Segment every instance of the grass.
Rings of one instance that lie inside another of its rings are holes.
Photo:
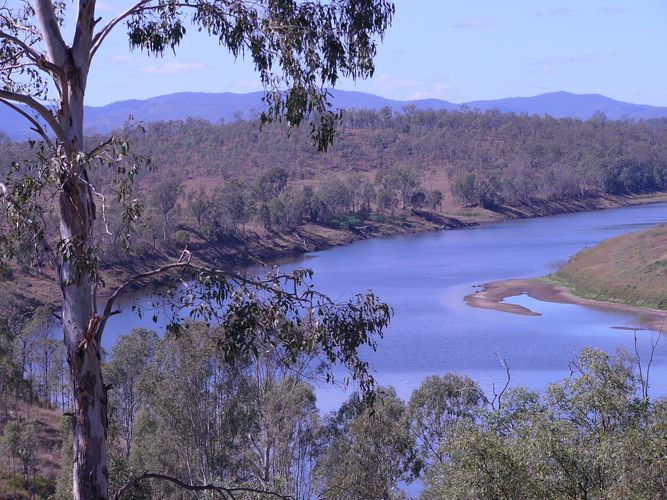
[[[36,498],[51,498],[56,491],[55,480],[42,476],[36,476],[34,484],[30,485],[26,483],[24,475],[20,469],[20,465],[17,465],[17,469],[15,475],[5,471],[0,471],[0,497],[6,499],[26,499],[31,498],[31,494],[30,489],[32,489]]]
[[[667,224],[657,228],[628,234],[607,240],[594,247],[581,251],[556,273],[550,276],[551,279],[570,288],[577,295],[588,298],[667,310]]]
[[[35,480],[33,485],[35,498],[51,498],[55,492],[56,479],[60,471],[60,454],[61,442],[59,429],[62,416],[62,412],[55,409],[50,409],[28,404],[22,401],[17,401],[12,399],[11,401],[4,401],[0,417],[0,437],[4,432],[4,427],[7,422],[14,420],[18,421],[33,420],[37,425],[37,448],[36,452],[37,466]],[[20,461],[14,460],[14,467],[6,449],[0,443],[0,498],[5,499],[31,498],[23,473]],[[8,405],[6,414],[4,405]]]

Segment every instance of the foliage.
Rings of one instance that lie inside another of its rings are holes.
[[[427,472],[425,498],[468,498],[472,497],[533,498],[567,497],[574,498],[606,497],[617,498],[659,497],[664,495],[667,470],[662,451],[666,445],[661,420],[664,410],[664,400],[650,401],[639,394],[639,379],[633,367],[638,360],[622,353],[613,357],[600,351],[585,348],[574,365],[573,376],[550,386],[544,396],[521,389],[512,390],[506,395],[500,408],[489,410],[473,421],[465,420],[454,426],[439,450],[445,458]]]
[[[325,436],[326,450],[318,462],[316,473],[320,483],[320,489],[327,498],[400,498],[399,482],[411,482],[418,474],[420,466],[414,450],[414,441],[405,417],[405,406],[392,388],[379,389],[376,404],[370,409],[357,394],[353,394],[327,422],[324,430]]]
[[[416,438],[422,460],[428,463],[436,461],[443,462],[444,458],[440,453],[441,448],[450,429],[453,425],[464,421],[471,422],[475,421],[485,405],[484,393],[472,379],[452,374],[448,374],[442,377],[431,376],[424,379],[418,388],[413,392],[408,405],[407,415]]]
[[[12,421],[7,423],[4,428],[2,438],[2,446],[7,454],[14,460],[19,462],[28,491],[35,491],[36,467],[37,429],[35,421]]]
[[[158,339],[157,333],[144,329],[136,329],[126,336],[120,336],[113,347],[111,360],[105,367],[105,380],[114,389],[110,392],[111,406],[115,411],[109,415],[112,434],[116,427],[125,442],[125,457],[129,458],[131,450],[136,416],[141,403],[137,390],[140,378],[153,356]]]

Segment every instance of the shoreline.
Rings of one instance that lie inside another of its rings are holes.
[[[472,213],[463,208],[456,211],[439,212],[413,211],[378,222],[365,221],[364,230],[342,229],[312,224],[304,224],[291,233],[275,233],[263,238],[256,234],[242,240],[233,237],[221,242],[194,242],[188,245],[194,257],[204,265],[229,270],[251,267],[255,265],[280,265],[285,262],[303,259],[309,253],[349,245],[356,241],[422,234],[439,231],[465,228],[520,219],[535,218],[574,213],[578,213],[639,205],[667,202],[667,191],[634,195],[601,195],[580,199],[555,201],[539,200],[520,206],[499,206],[493,211],[476,207]],[[163,253],[150,256],[138,262],[130,257],[102,267],[102,273],[106,275],[107,285],[98,292],[100,298],[108,297],[114,289],[131,276],[157,267],[170,259],[178,258],[177,254]],[[26,312],[40,305],[58,303],[59,291],[54,283],[34,275],[26,275],[11,282]],[[138,283],[132,289],[139,289],[142,285]]]
[[[648,307],[636,306],[621,303],[595,300],[578,296],[565,286],[547,281],[543,278],[534,278],[532,279],[512,279],[493,282],[482,285],[480,289],[464,297],[466,304],[473,307],[529,316],[541,316],[541,313],[516,304],[511,304],[503,302],[506,298],[524,294],[536,300],[554,303],[579,305],[608,311],[633,313],[639,316],[639,327],[635,328],[624,326],[611,326],[615,329],[632,330],[648,329],[663,332],[664,326],[667,322],[667,311]]]
[[[296,238],[291,238],[287,235],[282,235],[284,240],[295,239],[297,244],[289,248],[270,249],[264,248],[268,255],[264,257],[266,264],[272,264],[289,259],[299,259],[309,253],[350,245],[357,241],[415,235],[433,232],[454,230],[524,219],[530,219],[627,207],[667,202],[667,191],[646,194],[628,195],[601,195],[579,200],[543,201],[533,205],[499,207],[497,211],[483,210],[491,215],[480,216],[463,216],[459,213],[445,212],[433,213],[429,212],[413,213],[406,218],[413,223],[406,226],[394,226],[390,229],[391,224],[374,225],[367,224],[375,229],[365,232],[329,228],[325,230],[338,235],[330,239],[313,236],[307,224],[295,231]],[[248,262],[251,266],[257,257],[253,255]]]

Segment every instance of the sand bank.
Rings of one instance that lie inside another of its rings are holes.
[[[616,311],[628,312],[639,315],[637,329],[646,328],[661,331],[667,326],[667,311],[662,310],[583,298],[575,295],[567,288],[547,281],[536,279],[522,279],[493,282],[483,285],[479,290],[463,298],[467,304],[473,307],[483,308],[531,316],[540,316],[540,313],[519,305],[504,303],[503,300],[509,297],[525,294],[534,299],[547,302],[581,305],[598,309]],[[628,329],[620,326],[615,328]]]

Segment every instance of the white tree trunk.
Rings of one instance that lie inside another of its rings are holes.
[[[69,174],[65,178],[59,202],[61,240],[72,245],[74,257],[63,261],[60,271],[62,298],[62,321],[73,392],[73,498],[78,499],[108,499],[107,440],[107,396],[101,372],[101,333],[97,328],[98,318],[94,309],[93,286],[90,271],[80,269],[82,258],[90,245],[95,217],[95,206],[85,167],[70,161],[79,153],[85,151],[83,131],[85,90],[89,68],[94,22],[95,0],[79,0],[76,29],[71,49],[64,44],[50,0],[34,0],[34,6],[49,54],[49,60],[63,70],[59,83],[61,98],[58,120],[64,136],[64,147],[67,157]]]
[[[107,396],[101,372],[101,335],[98,331],[93,303],[93,292],[90,273],[77,271],[77,260],[62,263],[61,275],[63,304],[62,319],[73,391],[73,493],[75,499],[99,499],[108,497],[107,442]],[[80,170],[66,182],[60,198],[60,233],[63,241],[69,241],[74,245],[75,259],[80,259],[90,242],[95,214],[95,209],[91,187],[87,184],[85,171]],[[63,115],[63,127],[69,141],[67,152],[71,156],[83,150],[83,95],[80,89],[70,88],[69,116]]]
[[[61,274],[63,302],[62,318],[73,390],[73,446],[74,450],[73,473],[73,495],[75,499],[99,499],[108,497],[107,442],[107,396],[101,372],[101,332],[97,332],[97,325],[93,302],[93,293],[90,272],[76,270],[77,260],[63,263]],[[95,206],[86,172],[77,165],[72,165],[75,174],[66,182],[60,198],[60,231],[62,240],[72,242],[76,258],[81,259],[90,243],[95,215]],[[70,157],[84,150],[83,138],[84,84],[83,71],[87,72],[87,65],[81,66],[72,60],[69,74],[76,76],[68,84],[68,107],[62,115],[62,125],[67,138],[66,150]]]

